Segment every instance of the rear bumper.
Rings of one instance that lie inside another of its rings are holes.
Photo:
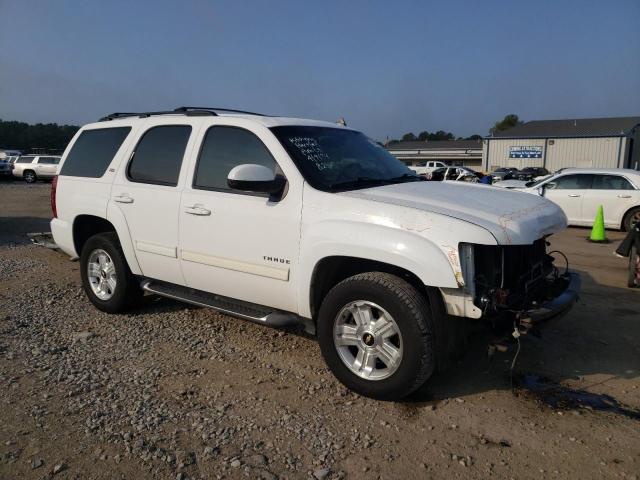
[[[581,278],[577,273],[570,272],[558,278],[552,287],[560,291],[559,295],[554,298],[543,303],[538,307],[525,310],[520,313],[520,323],[522,327],[529,328],[537,327],[544,322],[561,316],[569,311],[577,300],[581,285]]]

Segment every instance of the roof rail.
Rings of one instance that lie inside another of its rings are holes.
[[[233,109],[210,107],[200,107],[182,106],[173,110],[163,111],[141,112],[115,112],[99,119],[99,121],[108,121],[116,119],[132,117],[146,118],[153,116],[174,114],[183,114],[189,116],[217,116],[217,112],[225,112],[261,116],[266,116],[263,114]]]
[[[173,110],[176,112],[203,111],[210,111],[214,112],[218,111],[223,112],[244,114],[260,116],[267,116],[260,113],[253,112],[234,109],[223,108],[213,107],[201,107],[183,106]]]
[[[146,118],[153,116],[174,114],[172,115],[181,114],[191,116],[218,116],[214,111],[202,109],[193,109],[191,110],[173,110],[163,111],[141,112],[115,112],[99,119],[99,121],[108,121],[116,119],[133,117]]]

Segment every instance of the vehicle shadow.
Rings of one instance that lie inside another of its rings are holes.
[[[640,336],[640,292],[621,287],[617,288],[600,285],[588,272],[576,270],[581,275],[583,283],[580,298],[572,310],[563,317],[551,321],[543,327],[539,339],[529,334],[521,338],[521,348],[513,370],[514,378],[526,373],[560,382],[567,380],[585,379],[587,388],[591,383],[600,383],[618,378],[631,379],[640,377],[640,346],[637,340]],[[495,354],[490,358],[488,354],[488,345],[494,337],[491,332],[483,331],[474,335],[464,356],[454,363],[445,371],[436,373],[425,385],[407,399],[407,403],[415,407],[431,405],[447,398],[461,397],[493,390],[507,390],[512,388],[511,366],[516,350],[515,339],[508,352]],[[620,278],[620,284],[624,285],[626,278]]]
[[[50,218],[28,216],[30,217],[24,217],[0,216],[0,246],[4,246],[13,244],[22,245],[31,243],[26,234],[33,232],[46,232],[50,231]]]

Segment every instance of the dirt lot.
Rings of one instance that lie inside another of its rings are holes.
[[[466,356],[444,374],[439,374],[404,403],[383,403],[356,396],[341,387],[324,366],[316,341],[298,332],[274,330],[167,300],[150,298],[143,307],[126,315],[106,315],[93,308],[81,292],[78,265],[60,253],[26,244],[24,232],[47,230],[49,185],[0,182],[0,478],[303,478],[613,478],[636,479],[640,476],[640,420],[632,417],[640,408],[640,292],[624,288],[626,262],[611,255],[615,245],[587,244],[588,229],[570,229],[552,239],[553,247],[564,251],[584,279],[582,297],[571,313],[545,330],[542,338],[526,337],[515,369],[561,384],[547,396],[551,399],[583,390],[581,399],[620,403],[627,413],[548,405],[524,388],[511,391],[509,369],[514,352],[498,353],[489,362],[486,335],[476,335]],[[612,241],[623,238],[619,232],[607,232]]]

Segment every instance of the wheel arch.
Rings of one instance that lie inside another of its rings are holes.
[[[117,220],[114,222],[110,219],[106,219],[96,215],[86,214],[82,214],[75,217],[73,222],[72,233],[74,248],[78,255],[81,255],[82,249],[87,240],[92,236],[101,233],[112,232],[116,233],[131,272],[135,275],[140,275],[141,271],[137,262],[127,230],[124,230]]]

